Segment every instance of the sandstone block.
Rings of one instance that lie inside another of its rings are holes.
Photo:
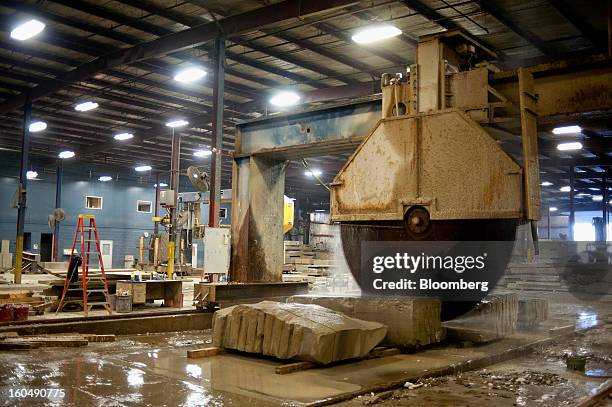
[[[439,342],[444,339],[445,333],[440,321],[441,305],[440,300],[429,298],[379,298],[300,295],[288,298],[289,302],[316,304],[345,314],[352,317],[368,321],[380,322],[388,327],[387,335],[383,341],[383,344],[405,348],[413,348]]]
[[[283,359],[296,359],[325,364],[342,360],[366,356],[385,336],[388,330],[382,323],[363,321],[314,304],[281,303],[269,301],[263,301],[255,304],[242,304],[219,310],[215,314],[213,321],[213,345],[251,353],[258,353]]]

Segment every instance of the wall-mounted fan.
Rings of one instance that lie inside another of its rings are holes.
[[[54,229],[56,221],[57,222],[62,221],[65,219],[66,213],[64,209],[62,208],[55,208],[52,214],[48,215],[48,224],[51,229]]]
[[[208,174],[204,171],[199,168],[194,166],[187,167],[187,174],[190,182],[198,191],[203,192],[207,192],[209,189]]]

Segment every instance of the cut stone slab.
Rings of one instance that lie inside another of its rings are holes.
[[[518,303],[518,326],[521,328],[529,329],[537,327],[542,322],[546,321],[548,318],[548,302],[544,299],[521,299]]]
[[[366,356],[386,335],[387,327],[380,323],[360,320],[314,304],[283,303],[270,301],[263,301],[255,304],[241,304],[216,311],[213,320],[213,346],[222,347],[252,353],[258,353],[283,359],[296,359],[323,364]]]
[[[316,304],[340,312],[349,316],[367,321],[380,322],[388,327],[387,335],[383,341],[385,345],[411,349],[439,342],[445,338],[445,331],[441,324],[441,304],[439,300],[431,298],[385,298],[351,297],[303,295],[289,297],[288,302],[312,304]]]
[[[514,333],[516,329],[518,317],[518,296],[514,293],[502,293],[489,295],[472,310],[461,317],[443,324],[446,328],[448,338],[463,341],[469,341],[479,343],[488,342],[508,336]]]

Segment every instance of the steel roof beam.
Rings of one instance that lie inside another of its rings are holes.
[[[400,3],[420,14],[427,19],[437,24],[447,30],[451,30],[458,29],[466,35],[473,38],[471,34],[467,33],[465,29],[461,26],[447,17],[441,14],[437,11],[429,7],[420,0],[400,0]],[[488,44],[488,42],[481,39],[474,39],[478,42],[495,51],[500,58],[501,59],[508,59],[502,51],[498,50]]]
[[[353,42],[351,34],[328,23],[314,23],[313,26],[328,34],[333,36],[345,42],[345,43],[352,44]],[[408,64],[408,61],[395,54],[391,52],[375,46],[367,47],[367,49],[370,53],[395,64],[398,66],[404,66]]]
[[[156,99],[169,104],[188,107],[199,112],[203,110],[210,110],[210,105],[196,103],[190,100],[180,98],[166,94],[156,93],[138,88],[134,88],[109,81],[91,78],[85,81],[87,83],[96,84],[105,89],[113,88],[117,90],[151,99]],[[165,83],[158,82],[117,71],[110,71],[105,75],[113,76],[126,81],[136,82],[168,92],[182,94],[204,100],[211,101],[211,96]],[[0,56],[0,62],[13,66],[19,66],[25,69],[39,72],[56,76],[60,76],[63,71],[25,62],[10,60]],[[234,114],[247,118],[251,117],[247,114],[232,109],[229,104],[226,108]],[[99,90],[93,88],[85,90],[77,90],[86,93],[89,91],[100,94]],[[34,83],[39,83],[43,80],[49,79],[38,77]],[[17,77],[24,77],[24,74],[12,74],[11,75]],[[112,94],[113,98],[118,95]]]
[[[513,21],[508,17],[508,13],[490,1],[482,0],[473,0],[482,10],[489,14],[540,51],[543,55],[554,55],[554,52],[548,44],[532,32],[523,27],[519,24]]]
[[[578,17],[572,7],[563,0],[549,0],[550,4],[586,38],[599,50],[603,52],[607,52],[608,46],[605,33],[600,33]]]
[[[116,0],[122,3],[126,4],[144,11],[148,11],[165,18],[182,24],[189,27],[193,27],[211,21],[195,16],[187,16],[174,10],[156,5],[155,3],[141,0]],[[338,73],[330,69],[293,57],[286,53],[280,52],[255,44],[251,41],[243,41],[242,38],[240,44],[245,45],[254,50],[311,71],[315,73],[322,74],[332,78],[338,77]],[[348,84],[358,82],[358,81],[347,79],[340,79],[341,82]],[[228,50],[228,57],[234,53]]]
[[[222,31],[227,38],[246,32],[255,30],[259,27],[319,13],[336,8],[357,3],[353,0],[318,0],[305,3],[299,0],[286,0],[271,5],[258,8],[254,10],[222,19],[217,22],[208,23],[168,35],[124,49],[120,49],[94,59],[59,77],[41,84],[30,92],[30,97],[33,101],[65,87],[66,83],[74,83],[88,78],[98,72],[104,71],[122,65],[130,64],[151,58],[195,47],[213,39]],[[26,95],[20,94],[0,104],[0,114],[20,108],[25,103]],[[68,2],[74,5],[73,1]]]

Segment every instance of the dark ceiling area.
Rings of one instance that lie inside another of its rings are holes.
[[[350,88],[374,88],[382,73],[402,71],[413,62],[418,37],[450,29],[461,29],[498,53],[500,66],[510,68],[608,52],[608,5],[603,1],[537,0],[533,1],[391,0],[356,1],[184,0],[55,0],[33,1],[1,0],[0,5],[0,150],[19,151],[22,131],[22,107],[27,97],[32,101],[33,118],[49,123],[46,131],[32,134],[31,151],[38,165],[52,167],[59,151],[70,146],[83,164],[131,168],[140,164],[150,164],[155,172],[169,172],[172,130],[164,124],[172,118],[186,118],[190,126],[181,129],[181,166],[210,166],[210,157],[195,158],[194,151],[211,146],[214,36],[221,30],[226,30],[225,98],[222,173],[222,188],[230,188],[235,123],[277,113],[267,102],[274,91],[291,87],[302,93],[306,102],[301,108],[325,105],[320,94],[336,101],[348,96]],[[610,112],[539,122],[542,180],[553,184],[543,188],[544,203],[566,211],[570,195],[558,189],[576,179],[576,210],[599,210],[602,204],[591,200],[604,186],[604,175],[612,164],[612,123]],[[327,190],[312,177],[307,177],[302,162],[292,162],[288,168],[287,191],[295,197],[307,197],[313,205],[323,205],[329,200]],[[404,34],[376,46],[357,45],[350,39],[355,30],[374,22],[393,22]],[[585,148],[577,152],[556,151],[556,143],[564,138],[551,134],[552,127],[578,123],[584,131],[567,139],[580,139]],[[45,32],[30,41],[16,42],[8,35],[17,23],[33,16],[46,24]],[[310,158],[309,165],[322,171],[322,181],[329,182],[347,159],[347,155]],[[199,83],[180,84],[173,79],[177,69],[194,64],[204,67],[209,74]],[[87,112],[75,112],[74,105],[87,99],[99,103],[99,109]],[[290,14],[291,6],[321,11],[298,18]],[[125,143],[112,139],[117,132],[132,132],[136,138]],[[505,128],[501,132],[515,132],[519,129]]]

